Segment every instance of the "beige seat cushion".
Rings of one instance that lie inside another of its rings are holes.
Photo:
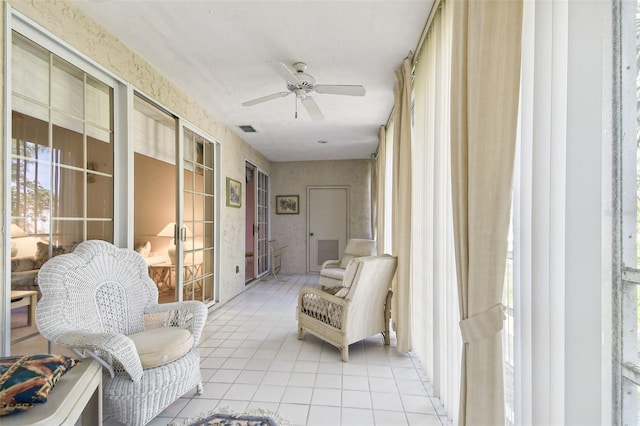
[[[342,281],[344,277],[345,273],[345,269],[337,268],[326,268],[328,269],[323,269],[320,273],[320,275],[330,278]]]
[[[188,353],[193,346],[193,336],[188,330],[174,327],[161,327],[147,330],[127,336],[132,339],[135,345],[140,358],[143,369],[157,367],[172,362]]]

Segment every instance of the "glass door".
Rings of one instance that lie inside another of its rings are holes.
[[[10,170],[10,229],[11,301],[26,306],[27,310],[11,310],[10,348],[12,353],[23,353],[33,350],[41,342],[32,340],[20,343],[38,335],[33,316],[35,301],[41,296],[37,281],[39,269],[50,257],[72,252],[80,242],[90,239],[98,239],[113,242],[114,193],[113,106],[113,87],[14,31],[11,38],[11,127],[9,164]],[[7,340],[4,331],[0,352],[7,353]]]
[[[214,300],[214,247],[215,175],[214,171],[215,157],[215,144],[185,127],[183,134],[183,220],[183,224],[180,228],[180,238],[184,255],[182,267],[183,271],[182,288],[180,292],[183,296],[183,300],[197,300],[207,303]]]
[[[158,287],[160,304],[178,300],[178,282],[176,272],[176,215],[178,175],[176,164],[177,118],[136,94],[134,101],[133,133],[134,157],[134,247],[147,261],[150,275]]]
[[[256,231],[256,244],[257,272],[256,276],[261,276],[268,272],[270,266],[269,261],[268,239],[269,233],[269,213],[268,209],[269,193],[269,176],[258,169],[256,171]]]

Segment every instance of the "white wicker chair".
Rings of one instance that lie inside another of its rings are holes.
[[[355,258],[348,263],[341,287],[331,288],[335,295],[321,289],[309,287],[302,288],[299,294],[297,310],[298,328],[298,338],[301,339],[305,330],[340,349],[343,362],[348,362],[348,349],[350,344],[379,333],[383,333],[385,345],[389,345],[390,302],[392,295],[391,286],[398,258],[386,255]]]
[[[149,277],[146,261],[135,251],[116,247],[106,242],[93,240],[80,243],[73,253],[61,255],[48,260],[39,271],[39,283],[42,293],[36,312],[36,320],[40,333],[50,341],[73,349],[77,354],[97,358],[105,368],[103,385],[104,413],[127,425],[144,425],[168,406],[191,389],[196,388],[198,394],[202,394],[202,381],[200,371],[200,358],[197,347],[207,316],[206,306],[202,302],[193,301],[158,304],[158,289]],[[182,347],[178,349],[156,347],[157,334],[166,333],[173,335],[160,337],[173,342],[176,333],[182,336]],[[144,335],[151,350],[141,350],[140,335]],[[149,355],[156,358],[154,363],[149,362]]]

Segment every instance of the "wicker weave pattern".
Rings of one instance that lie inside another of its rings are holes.
[[[315,294],[311,293],[305,293],[302,297],[302,305],[301,310],[304,314],[338,329],[341,329],[342,319],[342,306],[322,298]]]
[[[161,367],[144,370],[144,374],[141,380],[133,383],[124,376],[117,376],[113,378],[104,377],[103,395],[104,399],[104,413],[113,417],[119,421],[128,425],[144,425],[174,401],[200,384],[201,380],[199,364],[201,359],[196,349],[194,349],[185,356],[174,362]]]
[[[115,371],[115,377],[105,373],[103,391],[105,411],[119,421],[129,425],[144,425],[179,397],[196,386],[201,390],[200,359],[197,347],[207,316],[206,306],[198,301],[179,302],[159,305],[157,287],[149,277],[145,260],[135,251],[118,248],[103,241],[87,241],[80,244],[73,253],[54,257],[45,263],[39,273],[39,282],[42,292],[42,297],[36,308],[36,320],[40,333],[50,341],[79,350],[91,350]],[[126,335],[154,327],[181,327],[191,331],[194,337],[194,348],[186,355],[171,363],[143,371],[134,343]]]

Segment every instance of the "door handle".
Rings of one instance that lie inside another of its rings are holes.
[[[311,233],[308,234],[311,236],[313,236],[315,234],[311,232]]]

